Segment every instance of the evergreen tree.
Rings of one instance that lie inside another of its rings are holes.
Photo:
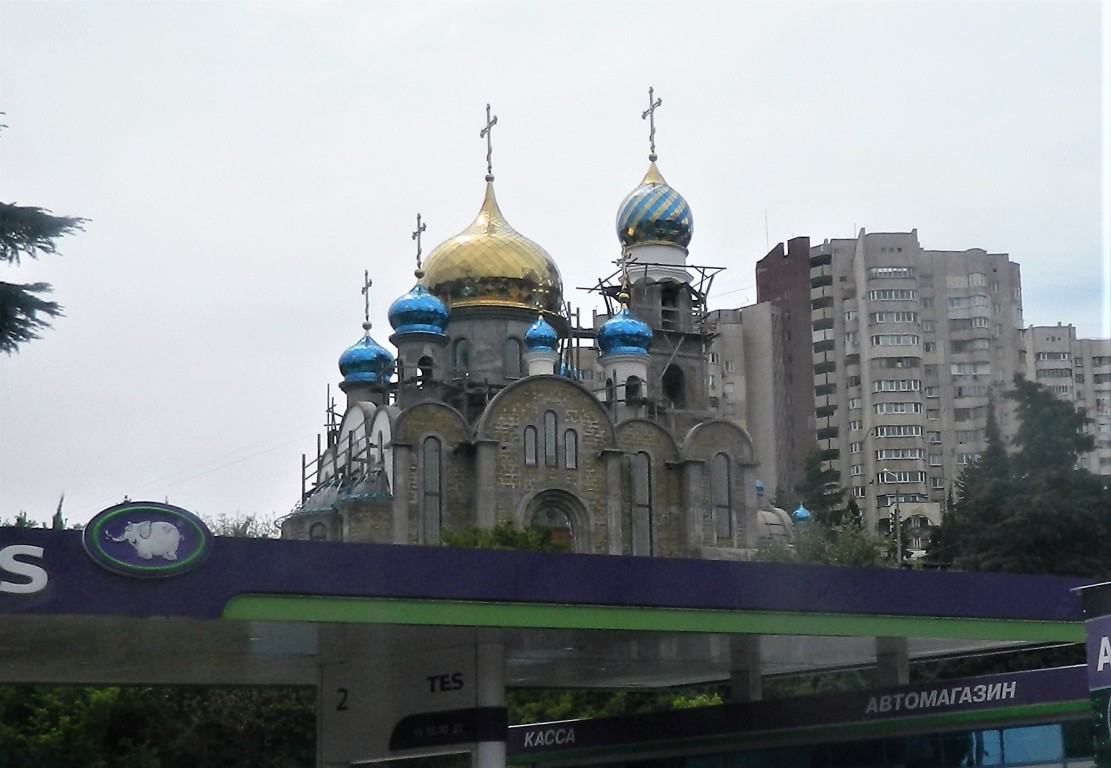
[[[803,467],[804,473],[803,478],[793,487],[799,502],[811,512],[813,521],[826,526],[840,525],[844,519],[843,499],[847,490],[840,486],[840,475],[836,470],[826,466],[822,451],[816,447],[807,456]]]
[[[1111,577],[1111,555],[1103,545],[1111,531],[1111,490],[1106,479],[1075,467],[1078,457],[1093,446],[1091,437],[1081,432],[1088,419],[1043,387],[1016,376],[1015,390],[1006,395],[1018,403],[1019,424],[1012,454],[1005,451],[993,408],[990,412],[986,434],[987,448],[978,460],[965,469],[956,485],[956,497],[929,547],[931,560],[969,570],[1023,573]]]
[[[0,203],[0,261],[17,266],[22,258],[36,258],[44,254],[57,254],[55,240],[81,229],[86,220],[78,217],[56,216],[43,208]],[[18,351],[20,344],[40,337],[40,331],[50,327],[50,319],[62,315],[62,309],[59,304],[43,297],[52,291],[51,284],[40,282],[19,284],[0,281],[0,350],[8,354]]]

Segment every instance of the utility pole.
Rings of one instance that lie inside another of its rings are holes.
[[[900,502],[899,481],[897,473],[893,473],[889,468],[885,467],[883,471],[886,479],[886,477],[893,474],[895,478],[894,524],[896,545],[896,551],[898,566],[902,567],[903,563],[901,525]]]

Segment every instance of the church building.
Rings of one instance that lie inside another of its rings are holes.
[[[392,351],[371,337],[368,311],[364,336],[338,358],[347,410],[337,415],[314,459],[305,463],[302,500],[282,522],[282,537],[320,540],[439,545],[445,533],[509,522],[518,528],[544,526],[573,553],[743,559],[764,539],[789,540],[792,520],[763,497],[762,476],[752,437],[737,419],[725,418],[710,391],[712,326],[707,320],[705,269],[687,263],[694,221],[686,200],[665,181],[656,163],[653,101],[650,91],[651,149],[646,176],[618,207],[615,250],[621,256],[617,273],[600,279],[598,290],[608,309],[581,328],[567,309],[559,267],[548,251],[511,227],[498,206],[490,159],[490,130],[497,121],[487,113],[487,170],[485,192],[473,223],[434,248],[422,266],[418,214],[416,282],[389,306]]]

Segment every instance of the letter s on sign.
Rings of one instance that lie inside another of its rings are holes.
[[[9,574],[14,576],[23,577],[27,581],[15,582],[0,579],[0,592],[20,594],[28,594],[40,591],[46,587],[48,580],[47,572],[40,566],[17,559],[18,556],[41,558],[44,551],[42,547],[27,545],[12,545],[0,549],[0,576]]]

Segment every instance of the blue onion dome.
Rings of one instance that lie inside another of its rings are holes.
[[[392,374],[395,356],[371,338],[369,332],[360,340],[342,353],[338,362],[340,371],[344,378],[342,383],[349,384],[372,383],[385,383]]]
[[[690,243],[693,232],[693,217],[689,206],[684,198],[666,183],[653,160],[641,184],[625,198],[619,209],[616,225],[619,239],[624,246],[651,244],[675,245],[685,249]]]
[[[395,300],[390,306],[388,312],[388,319],[397,334],[414,334],[419,333],[443,336],[449,316],[449,312],[445,304],[418,282],[410,291]]]
[[[541,314],[526,332],[524,338],[525,345],[528,351],[555,352],[560,338],[557,332]]]
[[[636,318],[627,307],[623,307],[620,311],[602,325],[597,334],[597,343],[602,355],[627,354],[648,355],[648,349],[652,341],[653,333],[649,326]]]
[[[801,504],[800,504],[798,508],[790,514],[795,523],[804,523],[809,521],[812,513]]]
[[[496,201],[492,180],[488,181],[484,200],[477,217],[466,229],[434,248],[425,263],[425,275],[419,283],[445,302],[452,311],[464,307],[503,307],[545,311],[558,315],[563,308],[561,275],[554,261],[544,248],[518,232],[507,222]]]

